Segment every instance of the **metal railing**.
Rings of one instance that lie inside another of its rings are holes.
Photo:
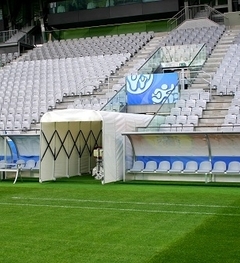
[[[218,11],[210,6],[206,4],[202,5],[200,5],[186,6],[175,15],[167,21],[167,25],[168,31],[170,31],[177,27],[185,21],[185,20],[197,18],[208,18],[213,21],[219,24],[224,24],[227,26],[229,25],[228,18],[222,13]]]
[[[10,39],[13,35],[17,34],[18,30],[16,29],[12,29],[14,30],[0,31],[0,43],[3,43]]]

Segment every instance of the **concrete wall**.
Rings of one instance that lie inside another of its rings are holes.
[[[226,26],[234,26],[239,25],[240,27],[240,11],[236,11],[238,12],[229,12],[224,14],[225,16],[224,22]]]

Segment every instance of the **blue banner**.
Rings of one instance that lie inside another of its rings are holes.
[[[126,79],[127,97],[127,101],[128,105],[161,104],[165,101],[165,103],[173,103],[177,101],[179,97],[178,86],[177,87],[178,81],[178,73],[165,73],[163,74],[144,74],[127,76]]]

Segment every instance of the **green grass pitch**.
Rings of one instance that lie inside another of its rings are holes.
[[[24,179],[13,185],[12,180],[0,181],[0,261],[6,263],[121,263],[185,263],[234,263],[240,262],[240,185],[182,184],[133,182],[129,183],[117,183],[102,185],[97,181],[89,177],[75,177],[41,184],[36,181]]]

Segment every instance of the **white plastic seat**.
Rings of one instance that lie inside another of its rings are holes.
[[[191,92],[189,96],[189,99],[194,100],[199,100],[200,96],[199,97],[199,92]]]
[[[228,165],[228,167],[226,171],[227,174],[240,174],[240,162],[238,161],[231,161]]]
[[[199,125],[198,124],[199,117],[196,115],[192,115],[188,116],[187,120],[187,124],[193,124],[195,126]]]
[[[171,169],[170,167],[169,173],[181,173],[183,170],[184,169],[184,165],[182,161],[174,161],[172,164]]]
[[[184,170],[182,171],[185,173],[196,173],[198,169],[198,163],[195,161],[192,160],[187,162]]]
[[[207,102],[211,101],[210,100],[210,92],[203,92],[205,91],[201,92],[200,91],[199,98],[200,96],[199,100],[203,100]]]
[[[187,100],[186,103],[186,108],[194,108],[196,105],[196,101],[191,99],[189,100]]]
[[[206,105],[207,101],[203,99],[200,99],[196,101],[196,105],[194,106],[199,107],[200,107],[204,109],[206,109]]]
[[[181,116],[177,116],[176,120],[176,124],[180,124],[183,125],[187,123],[187,116],[183,115],[185,116],[179,115]]]
[[[161,161],[159,164],[157,170],[156,168],[156,172],[168,173],[170,169],[171,165],[169,161],[163,160],[165,161]]]
[[[20,159],[16,161],[16,165],[21,169],[24,168],[26,163],[25,160],[21,159]]]
[[[175,107],[182,108],[186,107],[186,100],[182,99],[180,99],[176,101]]]
[[[216,161],[213,166],[213,168],[211,172],[213,174],[224,174],[226,171],[226,163],[223,161]]]
[[[32,159],[28,160],[27,159],[25,166],[24,165],[24,170],[30,170],[34,168],[36,164],[34,160]]]
[[[172,124],[171,128],[171,132],[181,132],[182,130],[183,125],[186,124],[186,116],[177,116],[176,121],[176,123],[174,124]]]
[[[199,167],[197,171],[197,173],[202,173],[207,174],[211,172],[212,168],[212,163],[209,161],[202,161],[199,165]]]
[[[170,115],[175,116],[179,116],[181,113],[181,108],[177,107],[175,107],[171,109]]]
[[[142,171],[144,168],[144,162],[139,160],[137,161],[135,161],[132,168],[128,171],[130,172],[142,172]]]
[[[203,113],[203,109],[200,107],[196,107],[192,109],[191,115],[197,115],[200,119],[202,117]]]
[[[152,172],[156,171],[157,167],[157,163],[154,161],[148,161],[146,164],[145,169],[144,167],[143,172]]]
[[[238,115],[240,113],[239,106],[230,106],[228,109],[228,115],[232,115],[230,114],[234,115]]]
[[[181,112],[181,116],[182,115],[188,116],[191,115],[192,109],[193,108],[186,107],[184,108],[182,108]]]
[[[165,124],[169,124],[172,125],[176,123],[176,116],[173,116],[169,115],[171,116],[166,116],[165,123]]]
[[[237,116],[233,114],[227,114],[224,119],[224,124],[235,124],[237,120]]]
[[[162,132],[170,132],[171,130],[171,125],[169,124],[161,124],[159,127],[159,131]]]

